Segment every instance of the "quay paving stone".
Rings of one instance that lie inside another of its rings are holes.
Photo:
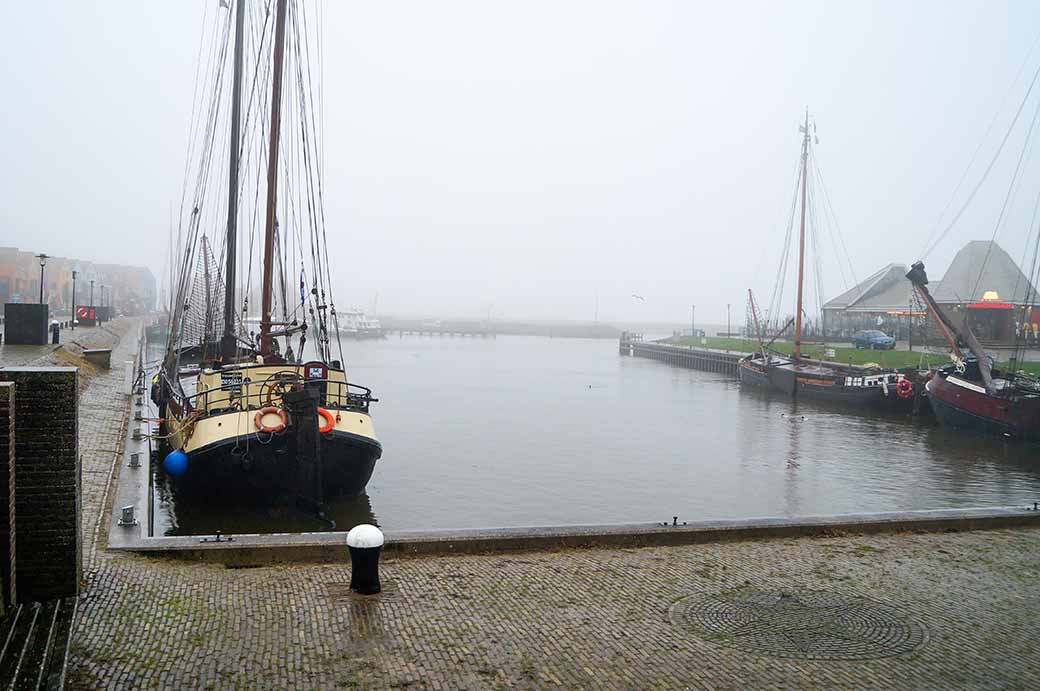
[[[102,525],[95,550],[85,550],[87,578],[74,637],[68,684],[71,689],[122,688],[342,688],[491,689],[594,688],[598,689],[771,688],[1036,688],[1040,649],[1035,633],[1040,610],[1040,529],[1027,529],[789,539],[638,549],[604,549],[498,555],[386,559],[381,572],[385,594],[366,598],[347,594],[349,564],[291,565],[236,569],[105,551],[107,525]],[[669,609],[678,599],[736,588],[791,592],[824,590],[852,597],[867,597],[895,606],[927,627],[929,641],[911,654],[872,660],[822,661],[762,656],[698,638],[670,622]],[[92,541],[100,504],[126,407],[118,372],[94,376],[81,401],[85,538]],[[112,361],[127,359],[136,346],[120,342]]]
[[[1040,529],[1018,529],[966,533],[857,536],[621,550],[580,550],[533,554],[394,559],[382,566],[386,595],[366,598],[341,594],[350,578],[348,565],[303,565],[240,569],[103,553],[81,606],[71,671],[71,688],[211,687],[216,688],[746,688],[1035,688],[1040,656],[1034,634],[1040,602],[1036,576],[1040,563]],[[911,654],[874,660],[816,661],[759,656],[690,636],[669,621],[669,606],[682,597],[743,587],[787,591],[822,590],[876,599],[899,607],[927,627],[930,641]]]

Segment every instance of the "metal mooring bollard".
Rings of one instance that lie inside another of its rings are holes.
[[[59,344],[60,336],[60,324],[56,321],[52,321],[50,328],[52,340],[52,344]]]
[[[380,593],[381,589],[378,572],[378,562],[380,553],[384,544],[384,535],[377,527],[367,524],[361,524],[350,530],[346,539],[351,558],[351,581],[350,586],[353,591],[364,595]]]

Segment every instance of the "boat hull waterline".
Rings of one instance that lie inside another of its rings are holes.
[[[308,366],[284,365],[249,365],[219,370],[204,369],[198,374],[197,395],[178,401],[171,397],[164,401],[164,433],[170,446],[187,454],[187,468],[173,480],[182,496],[203,497],[230,495],[272,499],[306,486],[307,499],[317,503],[336,497],[362,494],[383,452],[366,405],[354,406],[343,371],[319,367],[320,380],[302,378]],[[271,386],[284,381],[292,388],[311,389],[314,409],[304,419],[319,427],[310,433],[300,428],[294,414],[286,408],[288,395],[275,392]],[[300,481],[301,474],[307,472],[307,464],[300,457],[311,458],[321,474],[321,485]],[[312,449],[310,454],[298,453],[297,446],[302,443]]]
[[[981,385],[951,375],[937,375],[927,383],[928,394],[939,423],[946,427],[1032,442],[1040,441],[1040,397],[1034,396],[1020,398],[1014,402],[1005,397],[989,395]]]
[[[294,459],[292,437],[290,431],[261,436],[270,438],[262,444],[254,434],[238,435],[209,444],[188,454],[189,464],[187,472],[170,480],[180,495],[195,500],[206,500],[214,498],[241,500],[268,499],[290,494],[289,489],[299,468]],[[321,475],[324,495],[328,498],[357,496],[363,494],[383,450],[379,442],[370,438],[343,432],[334,431],[320,435]]]
[[[741,360],[738,371],[741,384],[766,389],[797,398],[898,412],[910,413],[915,411],[915,402],[919,413],[928,410],[914,399],[918,396],[917,386],[912,394],[904,397],[897,394],[897,384],[905,375],[892,372],[862,376],[852,376],[814,366],[796,364],[790,361],[782,360],[765,365],[753,356]]]

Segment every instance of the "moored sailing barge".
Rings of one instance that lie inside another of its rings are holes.
[[[171,334],[164,360],[152,392],[159,406],[166,438],[172,448],[162,463],[181,498],[200,499],[245,495],[262,501],[285,496],[320,508],[332,496],[362,494],[383,451],[370,418],[371,390],[348,380],[341,358],[332,359],[331,335],[337,332],[323,225],[317,153],[313,135],[303,134],[293,150],[304,152],[301,165],[310,167],[302,195],[310,194],[303,223],[285,222],[281,228],[309,228],[313,283],[307,292],[301,266],[299,304],[291,310],[286,294],[286,234],[280,233],[278,189],[290,181],[279,179],[283,71],[290,0],[275,0],[274,12],[264,14],[264,22],[274,21],[273,34],[269,120],[259,130],[270,134],[266,157],[266,194],[259,334],[247,333],[247,290],[244,294],[241,319],[236,308],[238,206],[241,196],[239,158],[247,140],[241,133],[246,0],[232,2],[235,19],[224,275],[212,276],[207,264],[202,292],[188,271],[200,236],[201,195],[193,202],[176,306],[171,317]],[[184,336],[191,320],[206,321],[199,343],[185,343]],[[296,61],[302,61],[300,24],[293,20]],[[204,294],[204,308],[192,310],[188,295]],[[275,287],[281,287],[281,316],[276,322]],[[296,64],[297,78],[302,82],[302,65]],[[204,239],[202,261],[209,260]],[[308,119],[301,117],[296,125],[305,127]],[[218,344],[212,336],[222,331]],[[222,295],[223,305],[213,304]]]
[[[1028,441],[1040,441],[1040,382],[1034,377],[995,368],[992,360],[985,352],[967,323],[959,324],[952,320],[934,299],[928,289],[928,279],[923,262],[917,261],[907,275],[951,346],[953,362],[936,370],[926,387],[933,410],[941,425]],[[967,345],[971,355],[966,357],[960,348],[961,344]]]
[[[810,124],[807,112],[804,123],[800,128],[803,135],[800,172],[800,219],[796,311],[793,321],[794,331],[793,356],[773,352],[763,343],[753,300],[749,292],[749,298],[759,335],[760,350],[741,359],[738,371],[741,384],[765,388],[791,396],[818,400],[827,403],[839,403],[902,412],[924,412],[928,409],[921,399],[924,381],[919,372],[847,365],[802,357],[802,330],[806,216],[810,146]]]

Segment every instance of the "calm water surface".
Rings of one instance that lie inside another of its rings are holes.
[[[839,412],[763,392],[744,390],[728,377],[618,355],[616,341],[514,337],[491,339],[393,336],[383,341],[343,342],[350,380],[371,387],[381,400],[371,409],[384,452],[364,497],[337,502],[330,512],[339,530],[370,520],[389,530],[617,523],[769,516],[787,516],[1018,504],[1040,499],[1040,454],[1036,448],[949,432],[926,422]],[[312,518],[289,510],[254,511],[238,507],[176,507],[168,500],[157,509],[158,522],[172,533],[273,532],[328,529]]]

